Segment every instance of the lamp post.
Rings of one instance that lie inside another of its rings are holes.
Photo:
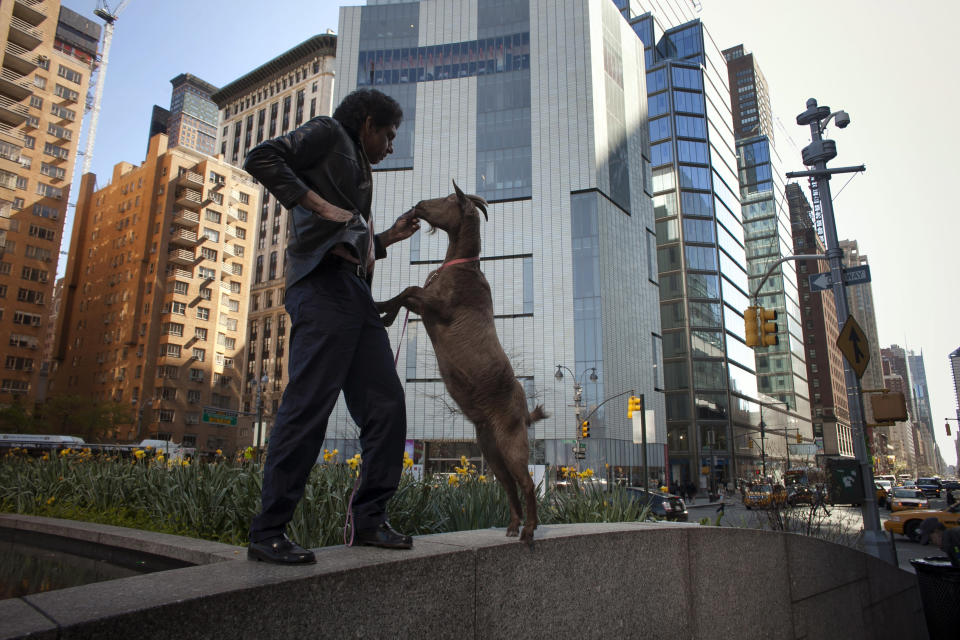
[[[575,456],[578,473],[580,470],[580,455],[581,450],[580,441],[580,424],[582,393],[582,386],[581,381],[587,372],[590,371],[589,380],[594,383],[598,381],[597,371],[595,367],[591,367],[584,370],[578,378],[574,372],[566,366],[561,364],[556,365],[555,379],[559,381],[564,379],[563,369],[567,369],[574,381],[574,408],[576,419],[575,427],[576,449]]]
[[[254,378],[253,381],[256,385],[257,394],[256,397],[256,410],[257,420],[256,424],[254,445],[256,446],[258,453],[263,443],[264,439],[263,412],[262,391],[264,386],[269,382],[269,378],[267,374],[263,374],[261,378]]]
[[[148,406],[152,406],[153,402],[153,399],[149,399],[139,405],[137,412],[137,420],[136,437],[137,443],[141,442],[142,438],[142,425],[144,409]]]
[[[787,173],[786,178],[810,177],[814,179],[821,203],[824,237],[826,248],[825,256],[829,263],[837,319],[841,329],[850,316],[843,273],[843,251],[839,246],[830,185],[831,175],[865,171],[864,166],[827,169],[827,162],[837,157],[836,143],[822,136],[832,118],[838,128],[846,128],[850,122],[849,114],[841,110],[833,112],[826,106],[818,105],[817,99],[809,98],[806,103],[806,110],[796,116],[797,125],[810,127],[811,143],[801,151],[803,163],[810,170]],[[859,467],[864,496],[862,505],[864,551],[896,566],[894,549],[881,528],[874,487],[872,467],[868,458],[864,436],[864,410],[859,376],[849,363],[845,361],[844,370],[855,453]]]

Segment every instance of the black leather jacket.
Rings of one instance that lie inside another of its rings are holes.
[[[287,247],[286,284],[288,288],[314,270],[334,245],[343,244],[358,260],[361,265],[367,265],[369,249],[369,221],[372,195],[372,180],[370,164],[358,140],[334,118],[323,116],[312,119],[288,134],[262,143],[249,152],[243,168],[266,187],[289,212],[290,235]],[[311,189],[334,206],[356,213],[349,223],[329,221],[296,203]],[[375,258],[386,257],[386,250],[375,237]]]

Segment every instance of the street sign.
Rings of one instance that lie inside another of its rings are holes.
[[[809,277],[809,287],[812,292],[828,290],[832,287],[832,277],[830,272],[821,272],[823,273],[811,274]]]
[[[870,358],[868,340],[864,332],[851,314],[842,328],[837,340],[837,345],[856,374],[858,379],[862,378]]]
[[[226,426],[236,426],[238,418],[235,411],[204,407],[202,414],[202,420],[204,423],[221,425]]]
[[[844,284],[848,286],[867,283],[871,282],[870,270],[868,265],[864,265],[860,266],[843,269]]]
[[[868,265],[857,266],[843,269],[844,285],[850,286],[872,282]],[[823,272],[819,273],[808,275],[810,290],[814,292],[827,290],[832,288],[833,282],[831,272]]]

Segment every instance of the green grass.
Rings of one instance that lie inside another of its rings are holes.
[[[257,462],[233,463],[226,461],[185,466],[161,464],[148,458],[136,462],[73,453],[44,460],[16,453],[0,459],[0,511],[95,522],[245,545],[250,519],[259,511],[261,468]],[[398,530],[417,535],[506,526],[509,516],[507,497],[499,484],[465,472],[454,485],[439,476],[416,480],[406,472],[388,508],[391,522]],[[315,466],[287,532],[308,548],[341,544],[347,505],[357,473],[346,463],[329,463]],[[591,488],[582,491],[546,492],[540,498],[538,507],[541,524],[643,520],[649,516],[618,487],[609,492]]]

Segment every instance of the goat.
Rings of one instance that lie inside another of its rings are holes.
[[[510,507],[510,519],[506,533],[532,545],[538,521],[535,489],[527,465],[529,447],[527,429],[529,425],[548,416],[541,405],[529,412],[526,395],[497,337],[490,286],[479,266],[479,255],[481,248],[479,209],[487,219],[487,202],[479,196],[464,194],[454,181],[455,192],[446,197],[420,201],[407,215],[429,222],[433,230],[440,229],[447,232],[449,243],[443,264],[429,275],[424,287],[410,286],[392,299],[377,304],[384,326],[391,326],[402,306],[420,316],[433,345],[441,375],[448,392],[467,418],[474,424],[479,445],[489,465],[506,492]],[[518,489],[525,498],[526,521],[520,533],[521,511]]]

